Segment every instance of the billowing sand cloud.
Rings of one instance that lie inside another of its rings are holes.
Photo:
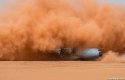
[[[43,58],[43,61],[48,52],[45,51],[52,50],[53,50],[60,47],[81,47],[79,48],[95,47],[103,49],[104,51],[108,51],[110,50],[118,52],[123,52],[125,49],[125,11],[123,6],[119,6],[108,4],[97,4],[95,0],[76,0],[78,1],[72,0],[22,0],[18,0],[20,1],[15,1],[15,3],[10,5],[6,5],[7,10],[1,13],[0,18],[0,56],[1,60],[31,60],[36,56],[35,58],[39,59],[40,58],[41,60],[41,54]]]

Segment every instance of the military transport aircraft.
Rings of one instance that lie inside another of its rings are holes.
[[[70,48],[58,48],[60,49],[56,49],[56,51],[60,57],[61,58],[64,60],[88,60],[86,61],[91,60],[100,60],[100,59],[103,55],[103,53],[101,49],[95,48],[88,48],[84,49]]]

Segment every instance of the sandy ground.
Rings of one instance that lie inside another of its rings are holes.
[[[37,61],[39,62],[33,61],[35,62],[0,62],[0,80],[125,80],[125,63],[116,63],[98,62],[94,62],[76,61],[57,61],[59,62],[51,61]],[[118,79],[116,79],[116,78],[120,78]]]

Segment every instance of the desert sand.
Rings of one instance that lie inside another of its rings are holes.
[[[23,61],[19,62],[13,61],[15,62],[11,61],[13,62],[0,62],[0,80],[125,80],[125,63],[111,62],[113,63],[108,62],[92,61],[89,62],[85,61],[30,61],[25,62]]]

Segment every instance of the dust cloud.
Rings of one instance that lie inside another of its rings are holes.
[[[95,1],[97,0],[42,0],[13,0],[15,1],[11,4],[6,4],[0,14],[0,60],[45,60],[49,58],[45,56],[51,55],[49,56],[55,55],[48,52],[48,51],[53,50],[57,48],[64,47],[75,47],[82,48],[95,47],[100,48],[105,52],[110,50],[116,52],[120,53],[124,52],[125,48],[125,7],[123,6],[110,4],[106,3],[102,3],[100,4]],[[52,56],[51,58],[48,60],[51,60]]]
[[[103,59],[102,57],[101,62],[110,62],[108,63],[114,62],[112,63],[117,62],[121,62],[119,63],[125,62],[125,56],[123,55],[119,56],[119,53],[118,52],[108,51],[105,55],[104,53]]]

